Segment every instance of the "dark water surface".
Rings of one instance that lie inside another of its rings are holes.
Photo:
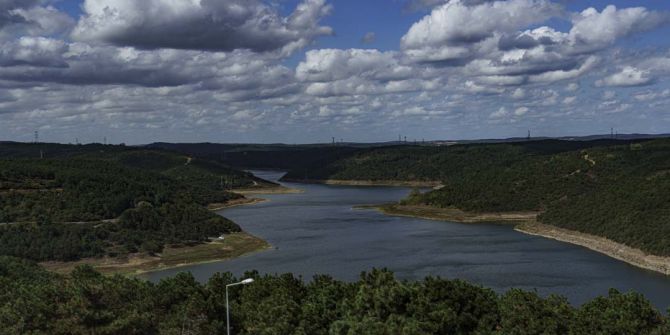
[[[582,247],[516,232],[509,225],[461,224],[409,218],[385,216],[374,210],[351,209],[354,205],[382,203],[396,201],[410,193],[408,188],[334,186],[288,183],[287,186],[305,190],[302,194],[262,195],[270,201],[251,206],[237,207],[225,210],[222,214],[236,222],[245,230],[268,241],[275,249],[262,252],[227,261],[184,267],[156,272],[147,275],[151,281],[189,270],[199,281],[206,281],[213,273],[229,271],[239,276],[246,270],[256,269],[263,273],[280,273],[291,272],[308,278],[317,273],[326,273],[343,280],[356,280],[361,272],[376,267],[386,267],[394,271],[399,279],[420,279],[428,275],[437,275],[447,278],[460,278],[489,287],[501,292],[514,287],[537,291],[541,294],[557,293],[566,296],[573,304],[580,304],[598,295],[605,295],[610,287],[624,291],[634,290],[643,294],[664,312],[670,304],[670,278],[650,271],[639,269]],[[259,177],[275,181],[282,173],[254,171]]]

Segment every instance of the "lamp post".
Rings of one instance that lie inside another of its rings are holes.
[[[228,288],[230,287],[238,285],[243,285],[250,284],[254,282],[254,278],[248,278],[239,282],[226,285],[226,307],[227,327],[227,335],[230,335],[230,319],[229,315],[230,315],[229,311],[229,307]]]

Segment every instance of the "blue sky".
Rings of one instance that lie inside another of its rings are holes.
[[[388,141],[402,134],[411,139],[461,139],[523,136],[529,129],[536,135],[555,136],[606,133],[612,126],[620,132],[670,133],[670,38],[670,1],[448,0],[230,0],[201,3],[188,0],[147,0],[141,3],[130,0],[10,0],[0,6],[0,39],[4,52],[0,57],[0,140],[29,140],[36,129],[44,140],[98,142],[104,135],[113,142],[142,143],[155,141],[272,142],[303,143],[329,141],[332,136],[351,141]]]

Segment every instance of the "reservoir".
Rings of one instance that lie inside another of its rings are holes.
[[[407,188],[385,187],[356,187],[284,183],[288,187],[301,189],[305,193],[291,194],[260,195],[270,201],[248,206],[236,207],[224,210],[221,214],[237,223],[246,231],[268,241],[273,249],[226,261],[188,266],[151,273],[146,276],[152,281],[184,271],[190,271],[199,281],[206,281],[213,273],[229,271],[240,277],[245,271],[255,269],[262,273],[292,273],[308,279],[315,274],[328,274],[342,280],[356,280],[361,272],[376,268],[387,268],[395,272],[397,278],[418,280],[430,275],[453,279],[462,279],[503,292],[511,288],[534,290],[544,296],[554,293],[566,296],[572,303],[577,305],[607,293],[610,287],[625,292],[632,290],[641,293],[663,312],[670,306],[670,277],[635,267],[582,247],[517,232],[509,225],[452,223],[410,218],[386,216],[374,210],[351,208],[356,205],[385,203],[399,201],[411,191]],[[258,177],[276,181],[282,174],[277,172],[253,171]]]

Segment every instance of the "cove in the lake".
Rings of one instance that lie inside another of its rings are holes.
[[[338,279],[356,280],[361,271],[385,267],[393,270],[399,279],[420,279],[429,275],[463,279],[503,292],[513,287],[536,291],[544,296],[553,293],[564,295],[574,304],[580,304],[599,295],[606,295],[610,287],[625,292],[631,290],[640,292],[656,306],[664,311],[670,304],[670,277],[637,268],[582,247],[517,232],[510,225],[476,224],[462,224],[401,217],[386,216],[375,210],[352,209],[356,205],[394,202],[406,196],[410,189],[390,187],[353,187],[286,183],[288,187],[303,189],[305,193],[270,195],[263,195],[271,201],[228,209],[221,213],[236,222],[245,230],[268,241],[274,249],[226,261],[182,267],[146,274],[149,279],[155,281],[182,271],[190,271],[199,281],[206,281],[213,273],[229,271],[239,276],[248,270],[256,269],[262,273],[284,273],[289,272],[309,278],[316,273],[329,274]],[[276,181],[282,173],[262,171],[254,171],[257,176]]]

